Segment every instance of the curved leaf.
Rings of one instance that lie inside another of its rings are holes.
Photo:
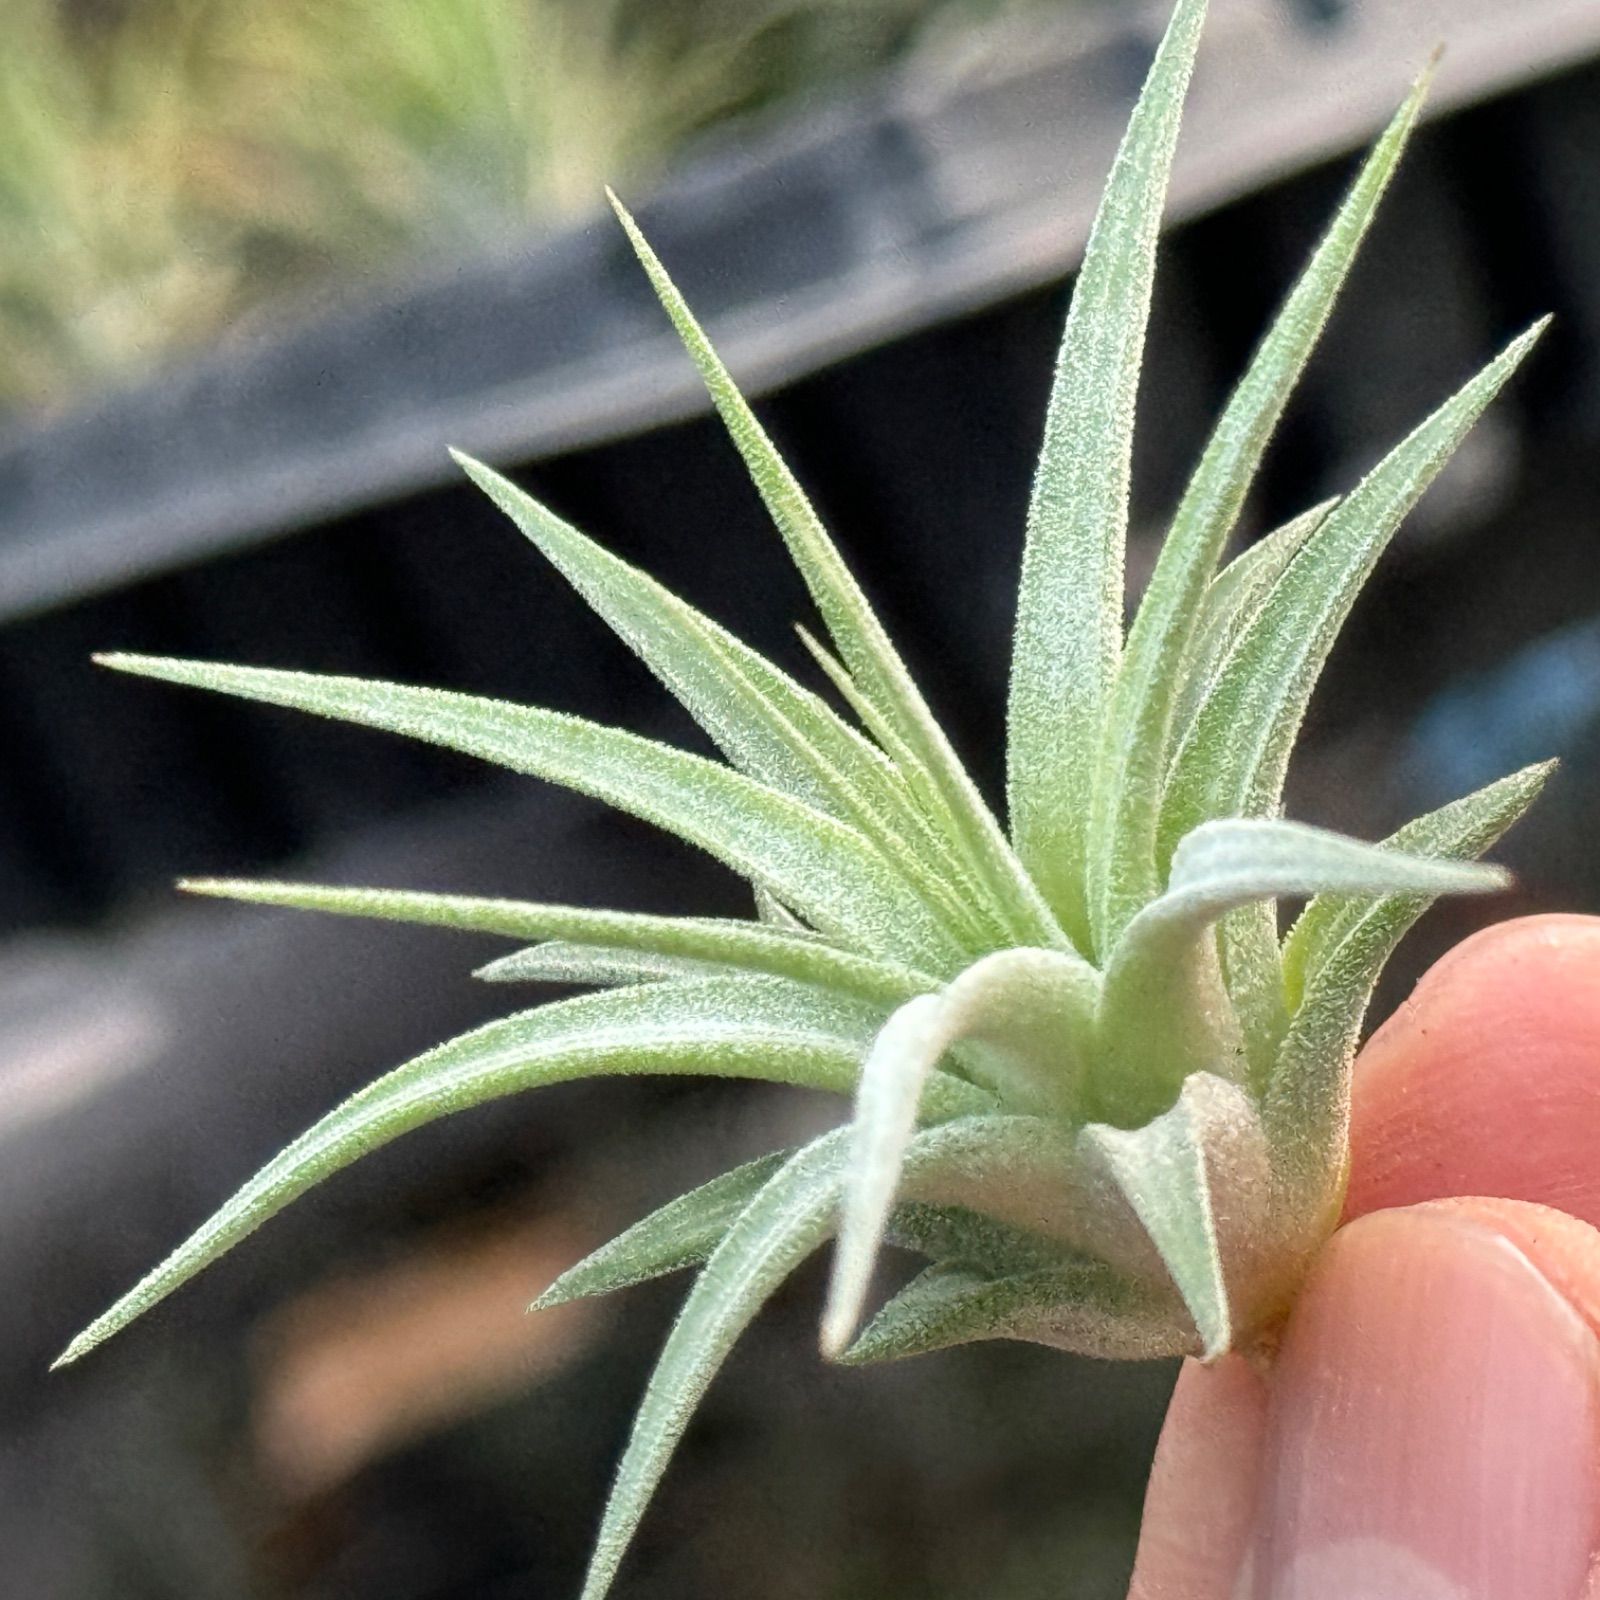
[[[1481,893],[1504,887],[1509,875],[1493,866],[1411,855],[1301,824],[1263,819],[1231,819],[1203,824],[1185,837],[1174,856],[1168,889],[1129,924],[1110,961],[1101,1000],[1099,1094],[1111,1121],[1139,1123],[1168,1103],[1187,1074],[1201,1069],[1228,1076],[1244,1045],[1214,979],[1214,946],[1205,936],[1209,927],[1228,912],[1257,901],[1332,891],[1347,893]],[[1271,982],[1279,984],[1273,943]]]
[[[786,1149],[739,1166],[664,1205],[565,1271],[531,1304],[530,1311],[543,1310],[576,1300],[610,1293],[706,1261],[753,1199],[796,1152]]]
[[[1553,760],[1525,768],[1405,825],[1383,843],[1382,847],[1425,857],[1455,860],[1472,859],[1492,847],[1534,802],[1558,764]],[[1286,1003],[1292,1013],[1301,1004],[1308,982],[1350,928],[1375,907],[1371,898],[1336,892],[1311,899],[1284,941],[1282,963]]]
[[[872,845],[852,828],[724,766],[640,737],[567,715],[444,691],[348,678],[114,654],[96,659],[117,669],[374,727],[456,750],[576,789],[677,834],[765,886],[824,931],[850,937],[872,952],[931,966],[934,970],[960,964],[960,948]]]
[[[76,1359],[142,1314],[304,1192],[375,1148],[447,1114],[526,1089],[579,1078],[617,1074],[693,1074],[756,1078],[848,1093],[882,1015],[872,1008],[772,978],[720,978],[687,983],[655,984],[558,1002],[492,1023],[418,1056],[353,1096],[283,1150],[146,1278],[71,1343],[57,1365]],[[929,1088],[930,1109],[947,1114],[992,1103],[985,1092],[941,1074]]]
[[[1280,820],[1243,818],[1204,823],[1186,836],[1175,853],[1167,891],[1140,914],[1138,938],[1131,933],[1113,964],[1137,958],[1140,940],[1189,935],[1233,908],[1260,899],[1327,892],[1350,893],[1424,892],[1430,894],[1490,892],[1505,887],[1511,879],[1504,869],[1491,865],[1410,853],[1386,844],[1372,844],[1309,825]]]
[[[701,377],[849,670],[864,686],[866,694],[931,774],[955,830],[954,839],[986,896],[1007,921],[1011,942],[1058,945],[1063,933],[945,736],[800,485],[778,453],[632,217],[612,194],[610,200],[654,289]]]
[[[1079,1135],[1084,1147],[1097,1153],[1148,1233],[1194,1321],[1206,1360],[1218,1358],[1230,1348],[1234,1335],[1234,1319],[1212,1189],[1210,1153],[1216,1141],[1216,1123],[1224,1118],[1254,1120],[1254,1108],[1236,1087],[1202,1073],[1188,1079],[1172,1108],[1141,1128],[1126,1130],[1093,1123]],[[1266,1170],[1264,1146],[1256,1191],[1265,1200]]]
[[[891,1016],[868,1053],[858,1082],[839,1238],[820,1340],[824,1357],[838,1356],[855,1332],[899,1179],[904,1152],[914,1133],[923,1088],[939,1057],[952,1040],[941,1026],[944,1010],[940,995],[924,995],[913,999]]]
[[[923,1086],[940,1058],[961,1040],[984,1040],[996,1047],[1012,1078],[1031,1098],[1048,1102],[1048,1109],[1064,1116],[1076,1100],[1079,1076],[1093,1031],[1099,977],[1080,958],[1046,950],[1010,950],[982,959],[938,994],[917,996],[893,1014],[870,1049],[859,1079],[839,1243],[823,1322],[822,1349],[830,1357],[842,1351],[856,1330],[874,1264],[894,1202],[903,1156],[914,1133]],[[1018,1107],[1004,1077],[995,1086],[1010,1109],[1038,1110],[1037,1106]]]
[[[1103,1357],[1114,1353],[1122,1359],[1151,1359],[1191,1353],[1192,1337],[1173,1316],[1167,1299],[1100,1262],[1081,1262],[995,1276],[961,1266],[937,1265],[924,1270],[879,1310],[854,1343],[838,1359],[842,1365],[855,1366],[910,1357],[980,1340],[1015,1339]]]
[[[811,1143],[785,1163],[748,1204],[706,1262],[665,1345],[636,1416],[632,1433],[610,1494],[582,1593],[582,1600],[600,1600],[610,1588],[641,1517],[694,1410],[729,1351],[775,1288],[831,1234],[846,1140],[842,1129]]]
[[[1208,817],[1269,815],[1278,804],[1290,752],[1319,673],[1356,596],[1391,536],[1540,336],[1548,318],[1521,335],[1397,447],[1337,507],[1286,568],[1254,622],[1237,639],[1173,761],[1162,811],[1161,838],[1166,849]]]
[[[702,1270],[658,1362],[617,1475],[583,1593],[583,1600],[601,1600],[611,1585],[645,1507],[698,1402],[735,1341],[779,1283],[832,1233],[847,1155],[849,1130],[840,1128],[805,1147],[776,1174],[743,1211]],[[1010,1209],[1025,1208],[1029,1172],[1007,1158],[1028,1151],[1038,1128],[1058,1144],[1060,1135],[1035,1119],[979,1115],[946,1122],[919,1133],[907,1153],[907,1177],[937,1188],[949,1181],[959,1189],[1006,1184]]]
[[[1418,892],[1350,902],[1325,921],[1332,904],[1318,901],[1319,915],[1301,936],[1294,962],[1304,974],[1304,989],[1278,1055],[1262,1106],[1267,1130],[1287,1170],[1301,1187],[1343,1180],[1351,1063],[1376,980],[1399,942],[1432,903],[1433,894]],[[1473,857],[1492,846],[1532,802],[1552,770],[1553,762],[1523,770],[1410,824],[1398,834],[1413,852],[1425,851],[1444,859]]]
[[[671,691],[738,769],[860,829],[890,857],[898,870],[930,900],[942,899],[940,875],[928,866],[947,856],[953,844],[933,830],[911,801],[903,779],[884,754],[850,728],[821,699],[653,579],[590,540],[503,477],[461,453],[453,452],[456,462],[512,520]]]

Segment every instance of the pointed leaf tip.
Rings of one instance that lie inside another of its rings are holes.
[[[179,1247],[83,1331],[62,1359],[76,1359],[126,1327],[304,1193],[382,1145],[449,1114],[529,1089],[584,1078],[643,1074],[743,1077],[844,1093],[852,1086],[872,1027],[872,1012],[781,979],[740,977],[707,979],[611,991],[545,1005],[480,1027],[412,1059],[351,1096],[265,1165]]]
[[[1181,114],[1206,9],[1203,0],[1179,0],[1119,148],[1079,270],[1059,351],[1029,507],[1016,614],[1008,707],[1007,792],[1018,854],[1081,948],[1090,948],[1086,895],[1087,829],[1096,760],[1122,646],[1124,560],[1136,403],[1154,277],[1158,236]]]
[[[1548,316],[1526,329],[1381,460],[1307,541],[1286,568],[1265,605],[1234,644],[1172,760],[1162,804],[1161,839],[1168,852],[1187,831],[1209,818],[1270,815],[1280,802],[1290,755],[1318,677],[1357,595],[1392,536],[1548,326]]]
[[[1358,171],[1314,253],[1260,343],[1213,431],[1179,505],[1138,608],[1103,730],[1089,825],[1089,909],[1099,943],[1107,948],[1158,887],[1157,839],[1163,778],[1177,706],[1186,696],[1184,661],[1192,674],[1211,675],[1192,651],[1216,565],[1241,513],[1270,442],[1322,333],[1406,147],[1427,91],[1427,76],[1419,79]],[[1246,574],[1274,556],[1264,553],[1244,563]],[[1213,636],[1210,649],[1221,649],[1225,638]],[[1299,543],[1295,533],[1277,545]]]
[[[645,1508],[698,1403],[730,1349],[771,1293],[831,1233],[846,1135],[838,1129],[805,1147],[778,1170],[742,1211],[697,1278],[663,1350],[640,1408],[605,1510],[582,1593],[582,1600],[601,1600],[610,1589]]]
[[[1253,1100],[1236,1086],[1203,1072],[1191,1075],[1171,1109],[1136,1130],[1089,1124],[1080,1135],[1085,1147],[1099,1158],[1155,1246],[1199,1333],[1204,1360],[1212,1361],[1231,1349],[1236,1333],[1234,1305],[1223,1261],[1267,1222],[1258,1205],[1270,1193],[1270,1164]],[[1259,1203],[1230,1220],[1227,1240],[1212,1185],[1213,1160],[1226,1175],[1230,1207],[1254,1193]]]
[[[767,1182],[798,1152],[785,1149],[735,1168],[666,1204],[559,1275],[530,1305],[529,1312],[545,1310],[580,1299],[602,1295],[706,1261]]]
[[[1034,883],[1021,866],[988,806],[959,760],[798,480],[789,469],[633,218],[618,203],[617,214],[640,263],[747,468],[752,483],[784,541],[846,667],[897,738],[915,754],[934,790],[949,843],[972,871],[977,890],[1006,927],[1006,937],[1017,943],[1060,944],[1064,936]]]
[[[838,1359],[853,1341],[896,1192],[906,1148],[914,1135],[918,1108],[927,1079],[956,1030],[946,1025],[947,1006],[943,995],[921,995],[901,1007],[883,1027],[866,1058],[859,1082],[837,1249],[820,1335],[820,1350],[826,1359]]]
[[[857,940],[863,949],[876,948],[876,933],[885,938],[880,952],[936,969],[960,947],[914,887],[860,830],[718,762],[572,716],[444,691],[360,679],[140,656],[117,658],[115,665],[164,680],[309,712],[429,742],[573,788],[675,833],[767,887],[820,930]],[[836,920],[818,898],[832,901],[843,916]],[[876,904],[875,931],[865,924]],[[917,929],[925,943],[908,942]]]
[[[50,1364],[47,1370],[53,1373],[74,1364],[93,1347],[80,1336],[72,1340]]]

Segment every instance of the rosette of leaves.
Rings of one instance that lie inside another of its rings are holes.
[[[521,1011],[429,1051],[356,1094],[290,1146],[66,1350],[70,1361],[125,1326],[307,1189],[376,1146],[445,1113],[542,1084],[617,1073],[700,1073],[801,1084],[854,1098],[847,1123],[801,1148],[774,1152],[676,1200],[564,1274],[538,1304],[600,1293],[676,1269],[700,1269],[643,1402],[609,1502],[584,1596],[601,1597],[699,1396],[764,1299],[808,1254],[838,1236],[821,1343],[831,1358],[866,1363],[979,1339],[1016,1338],[1109,1357],[1216,1355],[1269,1342],[1342,1202],[1350,1062],[1375,979],[1395,944],[1436,895],[1496,889],[1505,875],[1475,862],[1536,796],[1547,769],[1520,771],[1371,845],[1280,818],[1285,768],[1314,683],[1355,596],[1389,538],[1538,336],[1530,329],[1422,422],[1347,493],[1221,562],[1257,468],[1415,123],[1426,87],[1420,81],[1361,168],[1206,443],[1130,629],[1123,628],[1123,559],[1135,401],[1163,197],[1205,0],[1180,0],[1116,160],[1070,306],[1030,510],[1016,622],[1008,724],[1008,832],[974,786],[817,517],[631,219],[618,214],[811,592],[829,641],[806,643],[848,714],[479,464],[461,464],[694,715],[727,758],[720,763],[562,714],[397,684],[119,655],[108,665],[427,739],[593,795],[697,843],[754,883],[758,916],[748,920],[658,916],[432,894],[229,881],[188,886],[234,899],[496,932],[530,944],[484,970],[489,979],[589,984],[598,991]],[[922,1253],[927,1268],[865,1320],[873,1261],[885,1239]],[[1274,914],[1280,897],[1308,900],[1285,937]]]

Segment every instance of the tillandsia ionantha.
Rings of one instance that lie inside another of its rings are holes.
[[[660,916],[434,894],[224,880],[187,887],[232,899],[494,932],[534,944],[483,969],[489,979],[591,985],[598,991],[521,1011],[437,1047],[363,1089],[294,1142],[66,1350],[70,1362],[128,1324],[306,1190],[378,1145],[446,1113],[537,1085],[605,1074],[711,1074],[809,1086],[854,1098],[844,1126],[731,1171],[652,1214],[556,1280],[538,1307],[700,1267],[643,1401],[604,1516],[584,1595],[600,1600],[696,1403],[739,1333],[796,1264],[837,1235],[821,1338],[826,1356],[859,1364],[999,1337],[1117,1358],[1267,1349],[1310,1259],[1337,1222],[1344,1182],[1350,1062],[1377,975],[1397,942],[1436,895],[1494,890],[1506,875],[1475,861],[1533,801],[1548,768],[1529,768],[1419,819],[1377,846],[1280,818],[1285,769],[1315,681],[1360,586],[1396,529],[1540,333],[1520,336],[1346,492],[1221,563],[1258,466],[1420,112],[1425,74],[1366,159],[1206,443],[1127,632],[1123,571],[1135,402],[1165,187],[1206,3],[1179,0],[1114,165],[1071,300],[1028,517],[1007,714],[1009,833],[976,789],[797,483],[626,211],[617,213],[808,587],[829,641],[804,640],[847,714],[480,464],[460,464],[699,720],[727,764],[563,714],[393,683],[121,655],[107,665],[426,739],[596,796],[701,846],[755,885],[750,920]],[[925,1256],[926,1268],[866,1319],[873,1264],[885,1240]],[[1277,900],[1308,902],[1280,938]]]

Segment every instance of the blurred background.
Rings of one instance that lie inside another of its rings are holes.
[[[312,1196],[88,1363],[47,1378],[59,1346],[308,1121],[384,1068],[519,1001],[468,976],[498,946],[457,936],[179,902],[178,873],[268,873],[677,911],[747,912],[744,887],[638,824],[446,755],[94,671],[91,650],[126,648],[392,677],[525,698],[694,744],[657,687],[448,466],[447,444],[480,453],[796,670],[803,596],[598,195],[620,188],[775,430],[990,792],[999,776],[1007,632],[1030,469],[1072,267],[1165,9],[1135,0],[113,0],[10,0],[0,25],[0,1283],[0,1547],[14,1592],[56,1600],[572,1596],[630,1415],[684,1286],[672,1281],[530,1319],[521,1309],[562,1267],[658,1202],[833,1113],[775,1090],[613,1082],[498,1104],[409,1136]],[[1450,45],[1433,108],[1248,513],[1251,535],[1343,487],[1521,325],[1554,310],[1556,329],[1399,538],[1333,660],[1293,778],[1293,814],[1370,836],[1522,763],[1559,753],[1565,770],[1501,853],[1520,874],[1511,902],[1436,910],[1397,960],[1377,1015],[1478,918],[1544,908],[1600,910],[1600,559],[1600,7],[1574,0],[1215,0],[1177,171],[1144,400],[1131,580],[1137,583],[1208,422],[1369,137],[1441,38]],[[1118,1600],[1127,1578],[1142,1486],[1171,1374],[995,1345],[849,1374],[815,1359],[816,1269],[782,1292],[715,1385],[642,1532],[619,1596]]]

